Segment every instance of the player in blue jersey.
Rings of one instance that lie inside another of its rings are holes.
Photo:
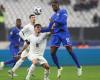
[[[59,4],[57,1],[55,1],[51,3],[54,13],[51,18],[50,20],[49,27],[44,29],[43,28],[41,32],[46,32],[51,31],[52,35],[51,33],[51,54],[53,61],[56,65],[58,69],[58,73],[57,76],[59,79],[61,75],[61,71],[62,69],[59,64],[58,61],[56,54],[57,51],[60,46],[61,42],[63,45],[63,47],[64,45],[66,49],[69,53],[76,64],[77,65],[78,75],[79,77],[82,73],[82,68],[79,63],[75,54],[73,51],[72,46],[72,44],[70,40],[70,34],[68,30],[67,23],[68,14],[66,10],[64,9],[60,9]]]
[[[23,42],[19,35],[19,31],[20,31],[22,27],[21,26],[21,19],[17,18],[19,19],[16,19],[16,26],[12,28],[8,37],[8,38],[10,42],[10,47],[9,45],[11,56],[12,54],[12,59],[7,61],[3,62],[0,63],[0,68],[3,69],[4,65],[13,64],[14,65],[18,59],[18,57],[16,57],[17,53],[19,52],[19,48],[22,46]]]

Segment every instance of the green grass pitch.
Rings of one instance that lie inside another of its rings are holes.
[[[76,70],[77,69],[73,66],[67,66],[65,67],[64,65],[62,73],[61,80],[100,80],[100,66],[83,66],[83,75],[81,77],[77,77]],[[13,78],[15,79],[12,79],[9,77],[7,71],[11,68],[4,68],[4,70],[1,70],[0,73],[0,80],[24,80],[27,73],[27,67],[22,67],[20,68],[15,72],[19,75],[16,77]],[[37,67],[34,73],[34,76],[31,77],[31,80],[43,80],[43,69],[41,67]],[[57,68],[55,67],[50,67],[50,80],[57,80],[56,76],[57,74]]]

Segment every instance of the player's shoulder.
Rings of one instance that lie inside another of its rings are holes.
[[[25,25],[24,28],[31,26],[30,25],[30,23],[29,23]]]
[[[24,27],[27,28],[33,29],[34,27],[35,26],[31,24],[31,23],[28,24]]]
[[[15,26],[12,28],[11,29],[10,31],[16,31],[16,27]]]
[[[67,10],[63,8],[64,9],[60,9],[60,13],[67,13]]]

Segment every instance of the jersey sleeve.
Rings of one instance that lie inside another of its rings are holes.
[[[28,44],[30,44],[30,40],[31,36],[30,36],[24,41]]]
[[[57,23],[60,24],[65,24],[67,20],[68,15],[66,10],[62,10],[59,14],[59,15],[54,21],[57,25]]]
[[[50,32],[48,32],[44,33],[44,35],[42,36],[42,40],[47,39],[48,39],[48,38],[50,34]]]
[[[53,22],[50,22],[47,28],[42,28],[41,30],[42,34],[44,32],[50,32],[51,28],[53,24]]]
[[[19,33],[20,37],[24,40],[26,40],[25,34],[27,30],[27,27],[25,25],[24,27]]]
[[[21,31],[20,30],[19,34],[22,39],[25,40],[25,37],[23,32]]]
[[[8,40],[12,42],[13,41],[13,37],[15,34],[15,33],[14,29],[12,29],[9,34],[8,36]]]

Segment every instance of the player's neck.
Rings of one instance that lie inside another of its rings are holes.
[[[40,33],[35,32],[35,36],[38,37]]]
[[[60,9],[59,7],[55,12],[57,13]]]
[[[20,25],[18,28],[18,26],[16,27],[19,31],[21,29]]]
[[[33,23],[31,22],[32,25],[36,24],[34,23],[36,22]]]

